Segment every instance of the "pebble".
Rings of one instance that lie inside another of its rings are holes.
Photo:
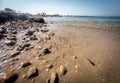
[[[30,78],[35,77],[38,73],[38,71],[36,67],[33,67],[29,68],[29,69],[27,73],[27,77]]]
[[[58,74],[56,72],[52,72],[51,74],[50,83],[59,83],[57,82],[58,80]]]
[[[73,56],[73,60],[78,58],[77,57],[77,56]]]
[[[10,71],[6,73],[3,79],[3,83],[14,83],[18,77],[18,74],[12,71]]]
[[[27,61],[21,63],[21,67],[26,67],[31,65],[31,62]]]
[[[60,70],[59,71],[60,75],[65,75],[65,74],[67,71],[67,69],[62,65],[60,65]]]
[[[47,64],[46,67],[47,68],[49,69],[53,67],[53,65],[51,64]]]
[[[15,40],[6,40],[4,41],[6,45],[11,46],[17,43],[16,42]]]
[[[49,54],[50,52],[51,51],[47,48],[43,48],[41,51],[42,54]]]
[[[11,57],[15,57],[21,53],[20,51],[16,51],[14,52],[9,56]]]

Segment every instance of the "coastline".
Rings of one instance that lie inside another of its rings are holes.
[[[16,61],[12,61],[16,64],[13,64],[12,67],[13,69],[25,61],[31,62],[33,64],[29,66],[14,71],[19,74],[19,78],[16,81],[16,83],[27,83],[34,81],[34,83],[39,83],[37,82],[46,83],[47,80],[48,82],[49,77],[51,74],[51,72],[56,72],[58,76],[59,80],[59,83],[81,83],[79,82],[86,83],[113,83],[120,83],[119,74],[120,76],[119,71],[120,65],[119,60],[120,60],[119,56],[120,52],[119,46],[120,48],[120,33],[119,31],[98,29],[82,27],[78,26],[74,26],[58,24],[47,24],[47,29],[48,29],[50,33],[54,33],[54,36],[51,36],[51,39],[47,40],[48,41],[37,42],[37,40],[33,41],[30,41],[31,45],[35,47],[31,49],[23,51],[23,52],[13,59],[18,58],[20,59]],[[35,78],[29,79],[25,77],[26,73],[31,66],[35,66],[39,71],[38,74]],[[41,48],[38,46],[50,48],[50,53],[46,55],[41,56],[39,55]],[[59,71],[60,71],[59,67],[63,64],[67,71],[66,71],[65,75],[61,76]],[[48,65],[51,64],[53,68],[46,68],[47,64]],[[12,50],[10,50],[5,53],[11,53]],[[5,67],[9,70],[8,68],[12,68],[10,67]]]

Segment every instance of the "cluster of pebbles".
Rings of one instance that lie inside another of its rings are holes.
[[[34,48],[34,45],[31,44],[32,41],[37,41],[38,43],[45,42],[51,39],[51,35],[52,37],[54,34],[53,32],[49,33],[49,29],[47,29],[47,24],[43,23],[41,23],[33,21],[25,20],[27,21],[18,20],[20,21],[15,21],[7,22],[3,24],[0,25],[0,83],[10,83],[15,81],[19,77],[17,72],[14,71],[17,69],[25,68],[27,67],[29,68],[26,74],[22,75],[23,79],[28,78],[28,79],[33,78],[36,76],[38,76],[39,69],[33,66],[32,63],[28,61],[24,61],[21,63],[15,68],[8,71],[4,73],[3,70],[4,72],[5,65],[9,66],[15,63],[13,62],[19,60],[19,58],[14,58],[17,56],[18,56],[23,53],[23,51],[29,50]],[[65,75],[65,74],[67,71],[66,67],[64,65],[60,65],[59,69],[59,73],[55,72],[51,72],[51,74],[47,80],[46,78],[46,82],[49,83],[54,83],[58,82],[59,77],[57,76]],[[39,57],[50,53],[50,52],[49,48],[42,48],[40,52]],[[47,70],[48,70],[54,67],[53,66],[52,64],[47,64],[49,65],[46,65]],[[7,61],[10,59],[12,61]],[[9,54],[5,54],[8,52]],[[28,66],[32,65],[31,67]],[[10,65],[7,64],[9,63]],[[10,53],[9,52],[10,50]],[[10,63],[11,62],[13,63]]]

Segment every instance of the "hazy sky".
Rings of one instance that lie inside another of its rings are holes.
[[[34,14],[41,12],[44,12],[48,14],[58,14],[67,15],[65,14],[72,15],[84,15],[101,16],[120,16],[120,0],[0,0],[0,9],[3,9],[7,7],[14,9],[18,11],[31,13]]]

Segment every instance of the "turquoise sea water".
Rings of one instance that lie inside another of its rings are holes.
[[[85,23],[90,24],[88,23],[92,24],[96,24],[101,25],[99,24],[106,25],[119,26],[120,26],[120,17],[104,17],[96,16],[92,16],[88,17],[90,16],[87,16],[83,17],[49,17],[50,20],[55,23]]]

